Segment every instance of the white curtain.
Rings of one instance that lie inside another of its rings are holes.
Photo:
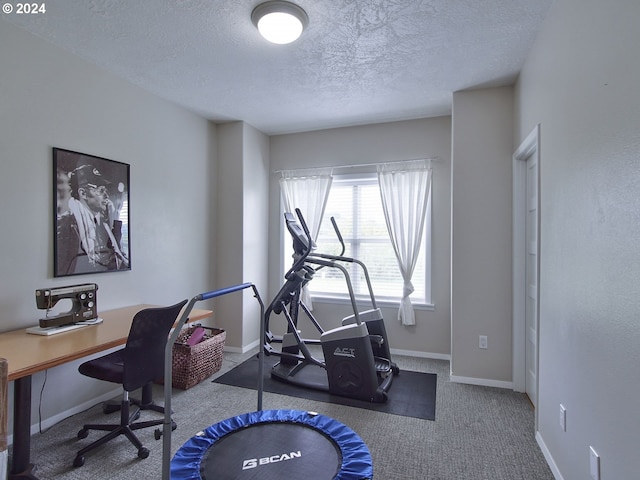
[[[378,165],[378,178],[383,208],[387,227],[404,283],[402,297],[398,314],[398,320],[404,325],[415,325],[415,319],[414,310],[409,297],[414,290],[411,280],[419,253],[425,224],[431,180],[431,171],[429,159],[406,162]]]
[[[295,213],[296,208],[300,209],[310,232],[313,242],[317,240],[318,235],[333,178],[331,168],[321,168],[319,169],[293,170],[283,171],[279,180],[284,208],[285,212]],[[302,292],[302,300],[311,310],[312,306],[310,295],[306,286]]]
[[[318,169],[294,170],[283,171],[280,180],[280,184],[285,212],[295,213],[296,208],[300,209],[314,241],[316,240],[318,235],[332,181],[332,168]]]

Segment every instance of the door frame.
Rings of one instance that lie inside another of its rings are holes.
[[[512,157],[513,179],[512,185],[513,199],[513,227],[512,242],[513,273],[512,277],[513,313],[513,366],[512,377],[514,391],[525,392],[526,388],[526,331],[525,314],[526,280],[525,276],[526,254],[526,241],[525,237],[527,200],[526,195],[526,183],[527,167],[526,160],[531,156],[535,156],[538,165],[537,220],[537,249],[538,271],[537,280],[539,293],[540,277],[540,154],[540,124],[537,124],[514,153]],[[537,336],[536,347],[539,353],[539,308],[540,300],[538,294],[537,299],[536,332]],[[536,397],[535,402],[538,406],[539,364],[539,355],[536,355]]]

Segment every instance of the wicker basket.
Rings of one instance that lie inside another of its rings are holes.
[[[172,355],[172,386],[184,390],[189,389],[212,375],[222,367],[224,345],[227,333],[221,329],[206,327],[207,332],[200,342],[190,347],[185,343],[196,327],[190,326],[181,332],[174,343]]]

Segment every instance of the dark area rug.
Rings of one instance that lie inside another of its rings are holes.
[[[436,374],[407,371],[402,371],[394,378],[393,383],[388,392],[388,399],[386,403],[373,403],[330,394],[329,392],[301,387],[270,378],[271,367],[280,359],[275,356],[266,356],[264,368],[265,373],[264,384],[264,391],[272,393],[287,395],[318,401],[355,407],[397,415],[430,420],[435,420],[436,392]],[[257,390],[258,356],[254,356],[229,371],[212,382]]]

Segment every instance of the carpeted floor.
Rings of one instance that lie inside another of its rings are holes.
[[[276,356],[266,356],[264,362],[264,390],[271,393],[275,393],[329,403],[333,403],[398,415],[431,420],[435,420],[436,400],[436,374],[411,371],[403,371],[395,377],[388,393],[388,400],[383,403],[374,403],[330,394],[329,392],[300,387],[295,385],[272,379],[270,373],[272,367],[280,358]],[[252,389],[257,389],[258,369],[258,359],[255,355],[248,359],[227,373],[217,378],[213,382]],[[326,380],[326,371],[315,366],[319,372]],[[304,368],[314,368],[313,364]]]
[[[449,363],[445,361],[393,356],[402,370],[437,373],[437,419],[433,421],[395,415],[347,406],[270,393],[264,395],[263,409],[291,409],[315,411],[331,417],[349,426],[362,438],[372,454],[375,480],[554,480],[534,437],[534,412],[526,396],[509,390],[452,383],[449,379]],[[79,440],[75,436],[84,423],[106,421],[99,404],[88,410],[68,418],[41,434],[32,436],[32,460],[37,466],[36,473],[41,480],[92,480],[161,479],[162,442],[154,439],[153,428],[138,431],[141,440],[151,451],[149,458],[143,460],[137,459],[136,450],[123,437],[86,456],[86,465],[77,469],[71,467],[76,451],[98,437],[98,433],[92,432],[87,439]],[[219,421],[256,409],[256,391],[205,381],[186,391],[174,390],[173,398],[174,420],[179,424],[172,436],[172,454],[195,433]],[[225,353],[223,368],[216,376],[224,374],[251,356]],[[162,387],[154,386],[155,399],[162,399]],[[157,414],[144,411],[142,419],[157,418]]]

